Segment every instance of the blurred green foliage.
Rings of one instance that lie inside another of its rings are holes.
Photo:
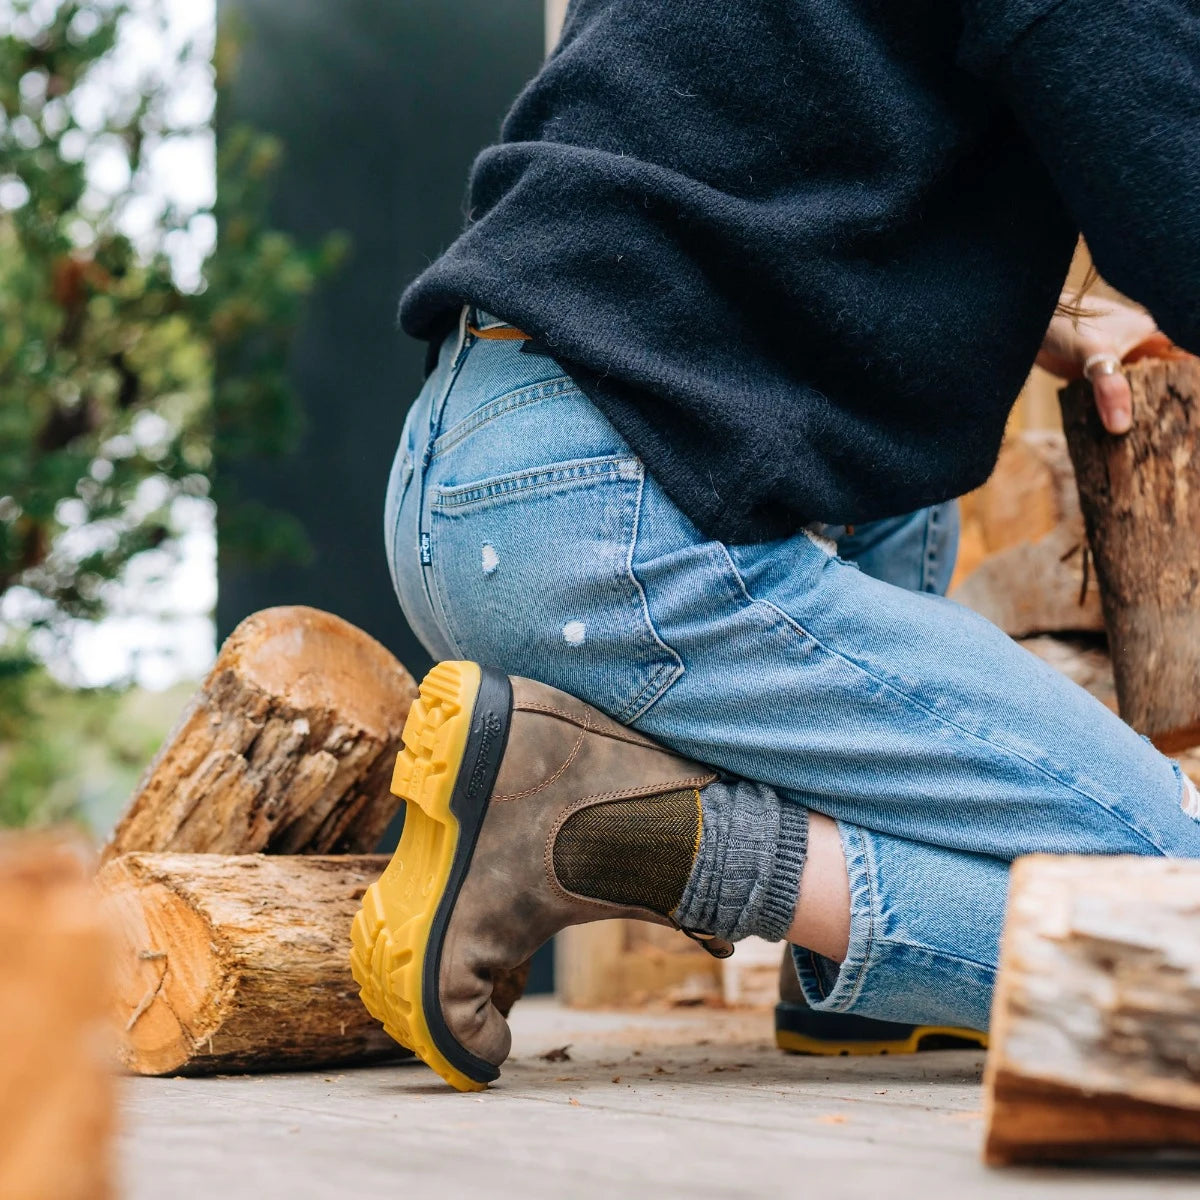
[[[152,693],[141,689],[74,689],[55,682],[44,670],[24,673],[0,672],[0,827],[43,826],[68,821],[98,834],[107,831],[125,806],[139,776],[174,723],[194,688],[189,682],[163,692]]]
[[[267,213],[271,179],[283,151],[276,140],[245,128],[232,129],[219,147],[217,202],[185,206],[165,196],[154,165],[165,149],[211,137],[211,114],[180,120],[177,80],[189,72],[211,72],[210,47],[175,46],[171,59],[130,68],[125,43],[132,22],[154,22],[159,5],[135,0],[0,0],[0,599],[20,597],[19,616],[0,639],[0,824],[23,823],[56,810],[55,786],[70,748],[54,728],[66,703],[28,655],[32,634],[103,616],[111,586],[132,558],[179,535],[179,501],[216,500],[223,555],[247,558],[303,558],[308,548],[302,528],[289,515],[243,505],[213,470],[214,459],[285,454],[296,444],[304,423],[286,376],[286,357],[310,292],[345,252],[340,237],[308,249],[270,226]],[[94,731],[116,698],[85,698],[79,720]],[[212,248],[192,278],[181,277],[179,261],[206,243]],[[219,72],[236,68],[236,40],[223,38],[215,56]]]

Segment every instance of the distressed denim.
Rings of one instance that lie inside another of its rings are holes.
[[[636,456],[551,358],[522,343],[474,337],[465,312],[407,419],[389,484],[385,516],[389,567],[405,616],[432,655],[471,659],[564,688],[662,743],[837,820],[848,867],[852,903],[850,947],[844,964],[797,954],[802,984],[813,1008],[899,1020],[986,1028],[1011,859],[1030,852],[1198,856],[1200,824],[1183,809],[1179,768],[1083,691],[970,611],[939,595],[953,563],[953,506],[852,530],[821,528],[763,544],[729,545],[705,539],[665,495]],[[734,490],[738,481],[719,478],[713,488]],[[501,324],[473,313],[477,329]]]

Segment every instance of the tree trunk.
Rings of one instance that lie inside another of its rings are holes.
[[[412,677],[385,648],[355,627],[333,615],[303,606],[266,609],[244,620],[225,643],[214,666],[167,741],[150,764],[103,854],[105,861],[133,851],[172,851],[206,853],[361,853],[373,851],[399,803],[389,786],[402,728],[416,690]]]
[[[0,1196],[32,1200],[103,1200],[113,1194],[111,1145],[115,1122],[116,1096],[106,1025],[111,948],[87,880],[83,855],[71,846],[32,836],[10,835],[0,839]]]
[[[1088,1157],[1109,1153],[1200,1146],[1200,938],[1200,861],[1127,858],[1033,856],[1014,864],[991,1029],[991,1047],[985,1079],[987,1118],[986,1158],[993,1163]]]
[[[1169,753],[1200,743],[1200,359],[1146,360],[1125,369],[1133,391],[1133,429],[1121,438],[1103,432],[1088,383],[1076,383],[1061,391],[1063,416],[1096,570],[1113,658],[1121,717]]]

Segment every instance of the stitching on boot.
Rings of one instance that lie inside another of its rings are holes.
[[[592,803],[610,800],[635,798],[675,790],[681,790],[691,788],[700,789],[715,781],[719,777],[715,774],[689,776],[678,780],[662,781],[651,784],[591,794],[582,798],[581,803]]]
[[[558,717],[570,723],[603,736],[628,743],[658,750],[665,749],[648,738],[624,727],[619,727],[620,732],[601,729],[590,723],[586,715],[577,715],[549,705],[534,702],[514,704],[514,711],[538,712]]]
[[[555,782],[571,765],[578,755],[588,731],[586,729],[581,731],[575,744],[566,760],[552,775],[533,787],[514,793],[492,797],[492,802],[499,803],[527,797],[541,791]]]

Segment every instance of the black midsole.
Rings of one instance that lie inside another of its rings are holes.
[[[804,1004],[784,1002],[777,1005],[775,1011],[775,1027],[777,1032],[794,1033],[820,1041],[849,1042],[904,1041],[924,1025],[892,1022],[860,1016],[855,1014],[816,1011]],[[970,1043],[970,1037],[963,1037],[963,1042]]]
[[[452,1066],[478,1082],[491,1082],[499,1076],[499,1068],[464,1048],[446,1025],[440,1002],[440,973],[442,949],[446,931],[469,867],[504,754],[511,722],[512,690],[508,676],[481,665],[481,682],[470,720],[469,733],[449,806],[459,825],[459,836],[447,883],[434,914],[425,951],[422,991],[422,1000],[427,1027],[438,1050]]]

